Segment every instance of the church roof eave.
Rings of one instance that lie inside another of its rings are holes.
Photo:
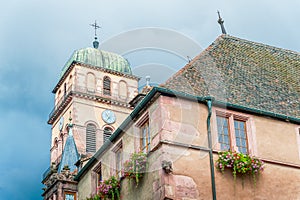
[[[60,78],[58,82],[54,88],[53,87],[52,93],[54,93],[55,94],[64,81],[68,75],[69,73],[73,68],[76,64],[79,65],[95,69],[101,71],[110,73],[115,75],[124,77],[136,80],[140,80],[141,78],[141,77],[131,74],[127,74],[117,71],[114,70],[101,67],[99,67],[84,63],[76,61],[73,61],[66,70],[65,72]]]
[[[155,86],[143,99],[135,108],[131,113],[121,124],[114,132],[111,136],[108,141],[106,141],[81,170],[77,174],[74,179],[75,181],[79,181],[84,174],[92,167],[95,162],[99,161],[99,157],[108,150],[108,149],[120,135],[122,132],[126,131],[128,127],[133,121],[142,111],[146,109],[147,105],[155,98],[159,95],[161,95],[173,97],[186,99],[191,101],[195,101],[201,103],[206,104],[207,99],[213,99],[213,97],[207,96],[197,96],[178,91],[173,90],[161,87],[157,87]],[[220,101],[214,100],[212,105],[217,106],[225,107],[229,109],[240,111],[262,116],[271,117],[279,120],[286,121],[297,124],[300,124],[300,118],[297,118],[288,116],[260,110],[238,105]]]

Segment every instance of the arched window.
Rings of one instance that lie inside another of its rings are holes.
[[[96,81],[95,76],[94,74],[90,73],[88,73],[87,76],[87,91],[90,92],[95,92]]]
[[[111,136],[113,131],[112,128],[108,127],[105,127],[103,133],[103,144],[107,141],[109,140],[110,136]]]
[[[105,95],[109,95],[110,97],[111,93],[111,81],[109,77],[107,76],[105,76],[103,80],[103,94]]]
[[[125,81],[121,80],[119,83],[119,96],[120,98],[125,100],[126,98],[127,100],[127,91],[128,93],[127,88],[127,83]]]
[[[88,125],[87,123],[86,132],[86,152],[95,152],[96,150],[96,126],[93,124],[89,123]]]

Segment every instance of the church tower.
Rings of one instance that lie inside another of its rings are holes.
[[[83,48],[75,51],[65,65],[62,70],[59,81],[52,91],[55,95],[55,103],[53,111],[50,113],[48,123],[52,125],[51,162],[59,163],[67,135],[67,127],[65,123],[69,116],[71,110],[73,121],[73,135],[80,155],[89,155],[95,153],[108,138],[112,133],[128,115],[131,111],[131,107],[128,103],[138,92],[138,82],[139,78],[133,75],[128,61],[121,56],[114,53],[103,51],[96,48]]]
[[[72,144],[72,148],[75,149],[79,159],[87,161],[108,139],[113,132],[125,119],[132,110],[132,108],[129,103],[138,92],[138,77],[133,75],[129,62],[120,55],[98,49],[99,44],[95,33],[95,40],[92,47],[75,50],[64,66],[60,74],[58,82],[52,92],[55,96],[54,108],[49,115],[48,123],[52,126],[51,135],[50,162],[51,167],[43,174],[43,183],[47,186],[43,195],[45,200],[51,196],[48,190],[51,186],[48,180],[52,172],[58,173],[66,166],[61,166],[64,159],[69,156],[65,156],[68,152],[66,145]],[[72,136],[70,140],[70,127],[69,118],[72,119]],[[57,196],[61,196],[56,192],[56,193],[50,192]],[[94,23],[95,31],[98,26]],[[68,169],[74,169],[73,166],[69,167]]]

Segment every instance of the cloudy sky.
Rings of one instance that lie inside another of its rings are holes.
[[[88,25],[97,20],[102,28],[98,33],[100,41],[105,48],[119,47],[115,39],[118,35],[139,29],[153,27],[181,34],[204,49],[220,35],[220,28],[217,22],[217,10],[220,10],[225,23],[227,33],[234,36],[300,52],[299,34],[300,30],[300,1],[294,0],[279,1],[269,0],[255,0],[249,1],[229,0],[225,1],[173,0],[135,0],[120,1],[88,0],[84,1],[58,0],[47,1],[33,0],[9,0],[1,3],[0,24],[0,148],[1,155],[0,162],[0,199],[6,200],[25,199],[33,200],[41,198],[42,189],[41,175],[49,165],[50,134],[51,128],[46,122],[49,114],[53,107],[53,96],[51,92],[58,79],[61,69],[74,50],[90,46],[93,39],[93,29]],[[182,57],[193,56],[185,45],[186,52],[174,54],[157,50],[141,49],[124,55],[133,66],[145,66],[136,68],[137,73],[147,70],[154,73],[159,71],[159,64],[169,69],[167,74],[175,72],[187,62]],[[179,46],[184,39],[177,40],[171,38],[171,52]],[[125,43],[137,42],[132,38]],[[152,70],[150,63],[155,63]]]

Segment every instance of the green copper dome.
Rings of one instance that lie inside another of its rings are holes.
[[[104,51],[94,48],[93,48],[87,47],[89,48],[80,49],[75,51],[65,65],[62,70],[61,75],[62,76],[71,64],[74,61],[98,67],[100,67],[116,71],[127,74],[132,74],[131,68],[129,63],[126,59],[119,55],[114,53]]]

